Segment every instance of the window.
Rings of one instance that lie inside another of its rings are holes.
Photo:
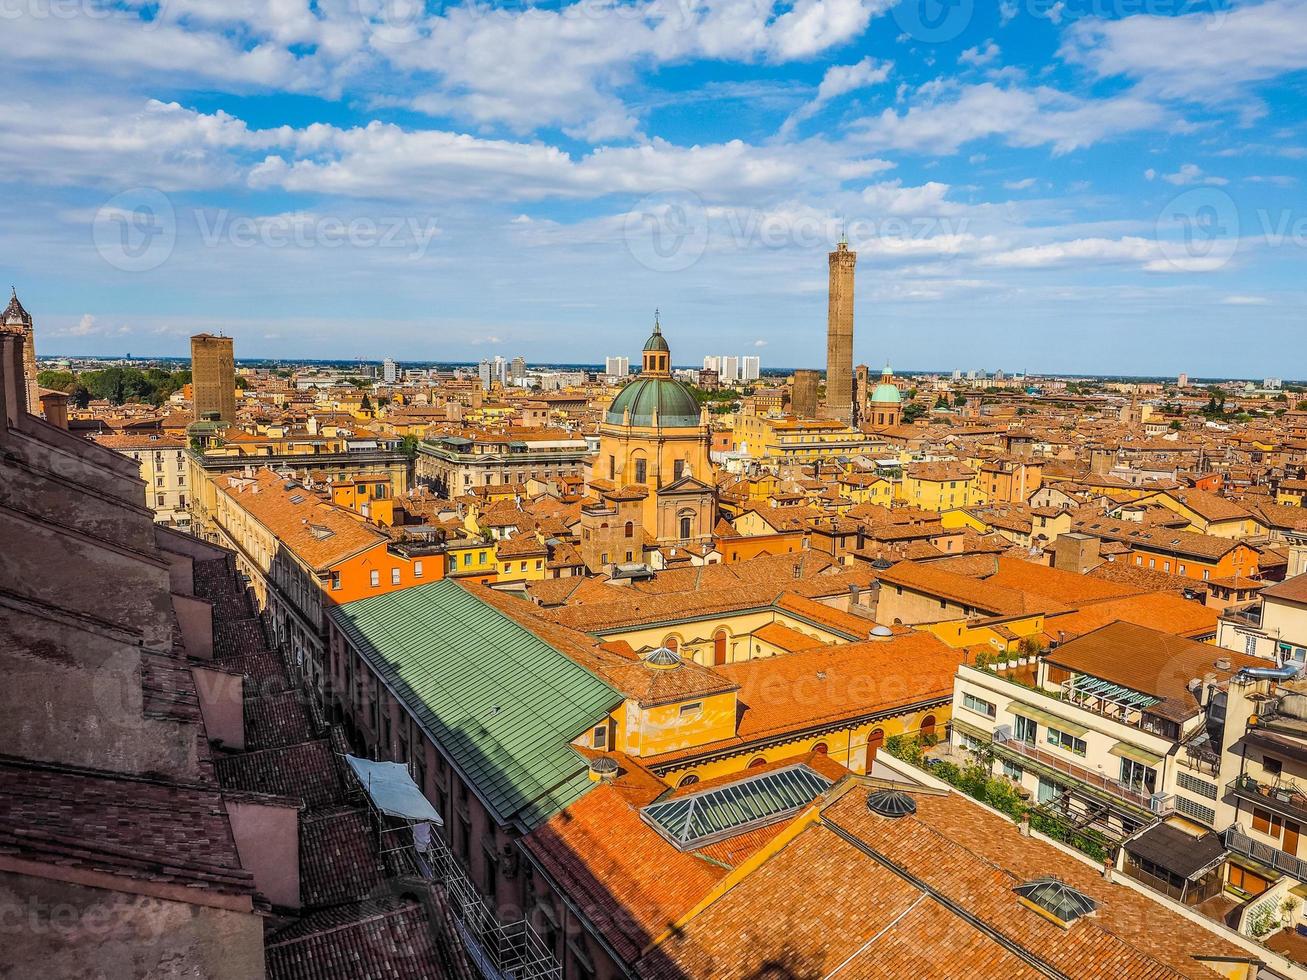
[[[1178,572],[1181,576],[1186,574],[1186,565],[1182,563],[1178,565]]]
[[[1202,573],[1202,579],[1207,582],[1210,578],[1210,570],[1204,569]]]
[[[969,692],[964,692],[963,703],[967,709],[992,719],[996,716],[996,705],[990,702],[981,699],[973,695]]]
[[[1177,785],[1181,788],[1213,800],[1217,798],[1218,788],[1216,784],[1196,777],[1184,772],[1177,772]]]
[[[331,591],[338,591],[341,587],[341,573],[338,571],[331,571],[330,585]]]
[[[1120,782],[1136,792],[1151,794],[1156,790],[1156,771],[1140,762],[1126,758],[1122,758],[1120,768]]]
[[[686,787],[694,785],[700,781],[698,775],[690,774],[682,778],[678,783],[678,787]]]
[[[635,482],[642,483],[646,482],[647,472],[647,461],[642,458],[635,459]]]
[[[478,554],[478,563],[481,565],[486,565],[488,558],[488,551],[480,551]]]
[[[596,748],[605,748],[607,745],[607,727],[602,725],[594,727],[592,735],[592,745]]]
[[[719,630],[714,634],[713,641],[713,661],[714,665],[725,665],[727,661],[727,637],[724,630]]]
[[[624,537],[628,538],[632,538],[634,534],[634,523],[631,521],[627,521],[624,526]]]
[[[414,562],[414,578],[422,578],[424,573],[423,568],[423,562],[419,560]]]
[[[370,585],[375,588],[380,586],[380,575],[378,570],[370,570]]]
[[[674,479],[679,480],[684,474],[686,465],[686,461],[681,459],[674,460],[673,471]]]
[[[702,715],[702,702],[689,702],[681,705],[679,709],[679,715],[681,719],[692,718],[696,718]]]
[[[1190,800],[1185,797],[1177,795],[1174,797],[1175,809],[1209,826],[1215,824],[1215,811]],[[1231,864],[1232,871],[1235,865]]]
[[[1021,716],[1017,716],[1015,726],[1015,735],[1016,739],[1030,745],[1034,745],[1037,740],[1037,732],[1038,726],[1036,722],[1032,720]]]
[[[1021,767],[1010,761],[1004,760],[1002,764],[1002,768],[1004,776],[1017,782],[1021,781],[1024,775],[1024,771]]]
[[[1259,895],[1268,888],[1270,883],[1264,878],[1232,862],[1228,864],[1229,870],[1228,883],[1246,894],[1253,896]]]
[[[463,554],[463,565],[466,567],[470,566],[472,562],[472,556],[471,552],[467,552]]]
[[[763,757],[757,757],[749,762],[747,769],[756,769],[764,767],[767,763],[767,760]]]
[[[1047,731],[1047,742],[1079,755],[1086,755],[1086,744],[1084,740],[1062,731],[1049,727]]]
[[[391,585],[397,585],[401,584],[401,570],[397,567],[393,567],[391,571]]]
[[[1268,776],[1278,779],[1282,773],[1283,766],[1281,761],[1267,756],[1263,756],[1263,768]]]
[[[1256,656],[1257,638],[1255,634],[1248,634],[1245,638],[1245,653],[1251,656]]]

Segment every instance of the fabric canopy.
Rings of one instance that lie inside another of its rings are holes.
[[[346,755],[345,759],[378,810],[390,816],[416,821],[428,821],[443,827],[443,819],[415,784],[403,763],[373,761]]]

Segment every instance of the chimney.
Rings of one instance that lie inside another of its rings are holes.
[[[47,422],[64,430],[68,430],[68,396],[61,392],[47,391],[40,394],[40,399],[43,413]]]
[[[1022,836],[1026,837],[1030,837],[1030,821],[1029,812],[1027,811],[1022,814],[1019,826],[1019,831]]]
[[[1113,873],[1115,869],[1115,863],[1112,857],[1108,856],[1103,859],[1102,875],[1105,880],[1109,882],[1113,881]]]

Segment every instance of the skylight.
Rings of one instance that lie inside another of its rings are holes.
[[[756,826],[774,822],[801,809],[832,785],[832,781],[801,764],[752,777],[727,785],[651,804],[641,811],[641,817],[682,850],[730,837]]]
[[[1093,899],[1056,878],[1049,876],[1036,879],[1018,886],[1014,890],[1024,903],[1066,928],[1080,917],[1094,913],[1099,905]]]

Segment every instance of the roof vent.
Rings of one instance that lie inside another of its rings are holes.
[[[876,559],[872,563],[872,568],[882,571],[893,567],[893,563],[885,558],[881,557]]]
[[[1215,662],[1215,667],[1219,670],[1230,670],[1232,666],[1232,661],[1228,658],[1223,657],[1217,659]]]
[[[678,652],[662,645],[644,656],[645,663],[652,667],[659,669],[671,669],[681,665],[682,659]]]
[[[893,637],[893,631],[889,627],[882,624],[877,624],[870,632],[870,637],[881,639]]]
[[[903,791],[891,789],[880,789],[869,794],[867,804],[870,811],[884,817],[895,819],[915,814],[917,809],[916,804],[912,797]]]
[[[606,779],[612,779],[616,777],[619,768],[616,760],[610,756],[598,756],[590,760],[589,767],[589,774],[591,779],[596,781]]]
[[[1088,896],[1054,877],[1046,876],[1019,885],[1014,890],[1023,903],[1045,917],[1066,928],[1079,918],[1094,913],[1099,904]]]

